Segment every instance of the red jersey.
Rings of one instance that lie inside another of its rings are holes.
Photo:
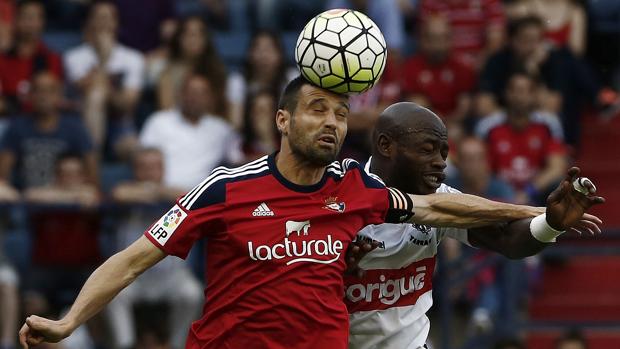
[[[423,55],[416,55],[408,60],[405,64],[402,76],[402,89],[405,95],[419,94],[425,96],[431,104],[431,108],[437,112],[440,116],[444,117],[448,116],[456,109],[459,96],[464,93],[472,91],[475,85],[475,74],[472,68],[463,63],[453,56],[449,58],[443,63],[436,65],[431,65]]]
[[[308,348],[346,349],[348,336],[348,312],[343,302],[344,290],[345,252],[350,242],[364,226],[383,222],[387,219],[398,221],[412,205],[407,196],[391,188],[387,190],[379,180],[365,173],[354,160],[335,162],[328,166],[321,181],[315,185],[301,186],[288,181],[277,171],[274,154],[259,159],[236,169],[218,168],[203,182],[177,201],[176,205],[145,232],[146,237],[166,253],[185,258],[196,239],[207,238],[205,304],[202,318],[191,325],[186,349],[210,348],[295,349]]]
[[[516,129],[507,123],[505,114],[501,114],[487,118],[480,123],[477,132],[479,136],[486,139],[492,169],[498,176],[519,189],[524,188],[531,179],[545,166],[548,156],[555,154],[566,154],[566,149],[561,137],[561,127],[557,118],[549,114],[539,113],[533,113],[528,126],[521,130]]]
[[[420,19],[422,20],[431,15],[441,15],[448,19],[451,25],[452,41],[452,46],[455,52],[469,57],[475,60],[478,54],[484,47],[486,43],[487,28],[490,26],[504,27],[505,23],[505,18],[501,1],[499,0],[422,0],[420,6]]]
[[[17,98],[22,98],[29,92],[31,76],[37,71],[48,70],[61,80],[62,76],[62,62],[60,56],[46,47],[43,43],[39,43],[36,51],[31,57],[20,57],[15,52],[11,52],[0,54],[0,94],[6,96]]]

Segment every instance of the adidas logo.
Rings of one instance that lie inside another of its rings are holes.
[[[267,205],[263,202],[253,211],[252,216],[256,217],[269,216],[273,216],[275,215],[273,211],[271,211]]]

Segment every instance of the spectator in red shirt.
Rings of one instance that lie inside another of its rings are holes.
[[[457,53],[462,54],[466,57],[468,63],[475,67],[480,67],[489,55],[501,48],[504,42],[504,36],[505,18],[503,8],[500,0],[421,0],[419,11],[419,17],[423,20],[432,15],[440,15],[447,18],[453,30],[452,40],[454,49]]]
[[[5,53],[0,54],[0,114],[5,114],[28,110],[26,100],[30,87],[29,83],[33,75],[37,72],[45,70],[51,72],[58,78],[62,78],[62,62],[60,56],[49,49],[44,45],[41,39],[45,24],[45,10],[43,5],[40,1],[32,0],[26,0],[18,3],[15,21],[15,35],[12,47]]]
[[[478,136],[486,140],[492,169],[500,178],[512,184],[516,191],[516,201],[520,203],[541,204],[542,199],[552,186],[561,180],[568,164],[567,152],[563,142],[562,129],[557,116],[552,114],[535,111],[535,106],[537,83],[533,78],[524,73],[514,73],[509,79],[505,92],[506,110],[484,119],[478,124],[476,132]]]
[[[453,137],[452,131],[457,129],[470,110],[471,100],[469,93],[475,87],[475,75],[474,70],[461,61],[451,49],[451,35],[449,23],[443,17],[433,16],[424,20],[421,27],[419,44],[420,52],[408,60],[405,64],[403,71],[402,89],[407,99],[436,111],[438,115],[444,119]]]

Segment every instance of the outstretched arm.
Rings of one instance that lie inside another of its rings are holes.
[[[544,208],[517,205],[493,201],[477,196],[466,194],[442,193],[427,195],[409,195],[413,203],[413,210],[414,214],[410,221],[417,223],[440,227],[469,228],[487,226],[492,224],[526,218],[530,218],[536,216],[545,212]]]
[[[585,194],[573,189],[573,183],[579,174],[579,168],[571,168],[556,190],[549,195],[547,202],[546,215],[536,218],[537,222],[532,222],[532,219],[525,219],[507,223],[468,230],[468,239],[473,246],[485,248],[500,253],[509,258],[517,259],[536,254],[554,241],[556,236],[567,229],[572,228],[578,231],[588,231],[593,234],[600,233],[599,225],[603,223],[599,218],[585,213],[590,207],[604,202],[603,198],[594,195],[595,189],[591,182],[585,181]]]
[[[98,312],[117,295],[120,291],[131,283],[144,271],[163,259],[166,255],[143,236],[124,250],[114,255],[96,269],[86,282],[69,312],[63,319],[55,321],[36,316],[29,316],[19,332],[20,343],[24,349],[45,342],[57,342],[67,337],[78,327]]]

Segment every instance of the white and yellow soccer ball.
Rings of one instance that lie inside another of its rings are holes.
[[[347,9],[333,9],[321,13],[308,22],[299,36],[295,48],[295,59],[302,75],[313,84],[337,93],[361,93],[371,88],[378,80],[385,69],[387,53],[385,40],[378,26],[369,18],[361,12]]]

